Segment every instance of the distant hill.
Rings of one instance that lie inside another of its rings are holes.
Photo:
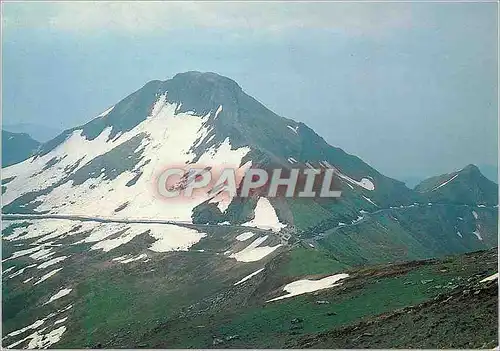
[[[31,123],[16,123],[10,124],[5,122],[2,126],[2,130],[8,131],[14,133],[22,133],[29,134],[33,138],[43,143],[52,139],[58,135],[62,131],[59,129],[43,125]]]
[[[4,167],[23,161],[30,157],[38,148],[41,144],[36,140],[35,140],[25,133],[14,133],[2,130],[2,167]]]
[[[461,204],[485,204],[494,205],[498,203],[498,186],[482,174],[477,166],[471,164],[458,171],[448,174],[444,174],[426,179],[416,186],[415,190],[423,195],[429,201],[454,203]]]

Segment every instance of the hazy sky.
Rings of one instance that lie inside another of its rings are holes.
[[[84,123],[150,80],[171,78],[175,73],[191,70],[212,71],[233,78],[248,93],[279,114],[308,124],[330,143],[358,156],[382,172],[392,177],[423,176],[453,171],[469,163],[494,165],[498,157],[497,140],[497,3],[237,3],[195,3],[191,2],[145,3],[132,2],[84,3],[3,3],[3,112],[3,123],[29,122],[65,128]]]

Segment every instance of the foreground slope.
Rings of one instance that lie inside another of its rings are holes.
[[[468,283],[450,292],[442,293],[434,298],[416,305],[409,306],[379,315],[374,318],[368,318],[358,323],[314,335],[306,336],[296,343],[289,345],[289,347],[325,349],[330,348],[374,348],[381,349],[398,348],[441,349],[492,349],[498,346],[498,279],[489,280],[487,277],[479,281],[468,278]]]
[[[447,258],[363,267],[350,267],[337,261],[328,254],[296,247],[291,250],[278,250],[262,259],[249,262],[240,262],[231,257],[231,252],[241,250],[240,245],[253,239],[218,229],[186,251],[154,252],[145,249],[155,241],[147,232],[114,250],[88,249],[94,242],[70,243],[87,235],[73,234],[57,241],[63,246],[50,245],[36,255],[25,255],[3,261],[3,346],[13,348],[53,347],[64,348],[85,347],[118,348],[124,347],[203,348],[363,347],[491,347],[496,342],[497,300],[497,279],[482,281],[497,272],[497,256],[495,251],[485,251]],[[3,249],[6,258],[20,249],[8,242]],[[319,285],[313,282],[325,281],[326,277],[338,277],[330,283]],[[301,281],[308,282],[299,290],[290,287]],[[451,332],[451,323],[461,331],[460,337]],[[431,333],[424,339],[416,331]],[[292,297],[286,289],[301,294]],[[59,257],[65,257],[62,262],[54,262]],[[28,244],[31,240],[17,242]]]

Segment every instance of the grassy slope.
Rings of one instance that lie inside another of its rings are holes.
[[[443,262],[434,260],[397,265],[386,265],[372,268],[351,270],[352,279],[345,282],[343,286],[321,291],[315,294],[309,294],[266,304],[265,300],[273,296],[273,293],[256,290],[247,305],[221,314],[201,314],[193,318],[184,318],[173,320],[157,328],[143,339],[148,347],[189,347],[204,348],[208,347],[255,348],[277,348],[298,345],[304,336],[321,332],[340,327],[411,305],[415,305],[453,291],[462,291],[461,287],[469,280],[475,281],[497,270],[495,252],[487,252],[449,258]],[[490,315],[486,331],[480,335],[491,335],[491,319],[496,321],[496,317]],[[440,336],[450,346],[454,346],[454,338],[445,334]],[[481,342],[486,339],[469,335],[469,339]],[[317,304],[318,300],[327,300],[330,304]],[[221,344],[214,345],[215,338],[222,340]],[[293,323],[294,318],[300,318],[303,322]],[[397,333],[389,337],[399,338]],[[427,347],[432,344],[420,344]],[[277,277],[272,277],[273,283]]]
[[[479,349],[494,348],[498,343],[498,285],[496,281],[486,283],[473,283],[463,289],[459,289],[447,294],[442,294],[434,299],[418,304],[380,315],[346,327],[334,329],[327,332],[306,336],[297,343],[289,344],[288,347],[312,348],[320,349],[335,348],[376,348],[380,349],[393,348],[414,348],[443,349],[460,348]]]
[[[328,251],[337,259],[342,262],[353,265],[421,259],[487,249],[496,246],[497,238],[497,216],[496,209],[474,208],[480,217],[476,220],[473,216],[470,207],[453,207],[437,205],[410,208],[402,210],[398,209],[389,210],[372,216],[367,220],[357,225],[338,229],[329,229],[323,232],[323,237],[318,240],[319,246]],[[472,232],[479,227],[483,241],[479,240]],[[462,237],[458,236],[457,232],[461,233]]]

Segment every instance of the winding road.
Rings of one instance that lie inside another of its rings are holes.
[[[236,225],[208,224],[194,224],[188,221],[180,221],[161,219],[137,218],[128,218],[93,216],[62,214],[2,214],[1,216],[2,220],[33,220],[56,219],[93,222],[108,223],[119,223],[142,224],[166,224],[183,226],[193,228],[205,228],[210,227],[225,228],[225,227],[250,230],[261,232],[269,233],[273,231],[270,229],[259,228],[250,226]]]

